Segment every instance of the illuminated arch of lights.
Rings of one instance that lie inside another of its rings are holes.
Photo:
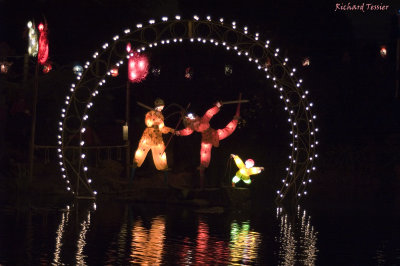
[[[288,163],[281,185],[277,192],[276,201],[279,202],[285,198],[288,193],[295,193],[296,199],[307,194],[306,187],[311,181],[311,173],[316,170],[314,163],[317,156],[316,151],[316,134],[318,130],[315,126],[316,116],[312,113],[313,103],[308,100],[309,94],[308,90],[303,89],[302,80],[296,77],[296,69],[289,66],[289,59],[281,56],[279,47],[272,47],[269,40],[261,40],[259,33],[251,34],[247,26],[240,26],[234,22],[226,23],[223,18],[214,21],[208,15],[204,20],[195,15],[192,19],[184,19],[177,15],[172,19],[164,16],[159,22],[153,19],[143,24],[136,24],[133,29],[125,29],[121,35],[116,35],[110,43],[106,43],[98,50],[94,52],[92,61],[87,61],[84,67],[84,71],[76,76],[76,81],[71,85],[69,94],[65,98],[65,105],[61,110],[61,118],[59,122],[58,146],[58,154],[62,177],[65,181],[67,190],[77,196],[83,188],[89,197],[94,197],[98,193],[90,187],[93,177],[89,174],[86,159],[83,134],[86,129],[86,125],[93,102],[115,67],[120,67],[131,54],[127,54],[126,46],[129,42],[137,53],[161,46],[190,42],[216,46],[226,49],[227,51],[240,57],[244,57],[255,66],[255,70],[263,72],[266,78],[271,81],[273,89],[277,91],[287,114],[290,131]],[[68,151],[71,146],[78,148],[80,157],[76,158]]]

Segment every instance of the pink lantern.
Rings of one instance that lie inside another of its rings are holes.
[[[38,60],[40,64],[44,65],[48,59],[49,51],[48,41],[47,34],[47,24],[40,23],[38,27],[40,33],[39,42],[38,56]]]
[[[137,53],[134,53],[133,55],[129,57],[128,68],[128,77],[131,82],[140,82],[145,79],[148,73],[148,65],[149,65],[147,57],[145,55],[141,55]]]

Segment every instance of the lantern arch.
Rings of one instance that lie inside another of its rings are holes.
[[[312,182],[311,175],[315,170],[314,161],[318,156],[316,152],[316,146],[318,142],[316,138],[315,116],[312,111],[313,103],[309,101],[308,96],[309,92],[302,87],[302,80],[296,77],[296,69],[289,66],[289,59],[281,56],[279,48],[271,47],[270,40],[261,40],[259,33],[251,34],[246,26],[240,27],[235,22],[227,23],[222,19],[213,20],[209,17],[202,19],[195,15],[192,19],[184,19],[177,16],[172,19],[164,17],[158,22],[151,20],[145,24],[138,24],[132,29],[125,29],[121,35],[114,36],[112,42],[106,43],[97,51],[93,55],[92,61],[87,61],[84,67],[84,71],[76,76],[76,81],[70,86],[70,94],[66,96],[59,123],[58,148],[59,163],[62,177],[66,180],[67,189],[76,196],[83,190],[88,197],[94,197],[97,193],[91,188],[92,179],[88,174],[88,167],[85,162],[84,143],[83,134],[86,129],[85,124],[89,117],[89,111],[93,106],[93,100],[100,92],[108,77],[112,75],[113,66],[120,67],[129,56],[126,50],[126,46],[129,42],[134,48],[133,52],[140,53],[159,46],[189,42],[196,42],[218,46],[235,53],[238,56],[246,57],[248,61],[255,64],[255,69],[264,72],[266,78],[271,81],[273,89],[277,91],[287,113],[290,137],[290,150],[286,172],[283,177],[281,186],[277,190],[276,202],[281,202],[289,193],[295,193],[296,199],[306,194],[306,186]],[[67,150],[72,146],[79,149],[79,158],[74,158]]]

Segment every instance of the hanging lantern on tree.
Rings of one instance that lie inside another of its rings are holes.
[[[52,66],[50,62],[46,62],[43,66],[43,73],[44,73],[46,74],[50,72],[52,68]]]
[[[310,59],[307,57],[303,59],[302,64],[304,67],[311,65],[310,64]]]
[[[382,58],[386,58],[387,54],[387,52],[386,45],[385,47],[384,45],[380,47],[380,54]]]
[[[0,72],[3,74],[7,74],[10,67],[13,63],[12,62],[2,61],[4,62],[0,62]]]
[[[82,74],[83,70],[83,67],[80,65],[76,65],[73,67],[73,71],[75,75],[79,75]]]
[[[190,79],[193,77],[193,72],[191,67],[187,67],[185,71],[185,78]]]
[[[48,59],[49,51],[48,41],[47,34],[47,24],[40,23],[38,27],[40,33],[39,42],[38,56],[38,60],[40,64],[44,65]]]
[[[232,66],[230,65],[225,65],[225,74],[226,76],[230,76],[232,73]]]
[[[28,34],[29,39],[28,42],[28,54],[32,56],[36,56],[38,52],[38,39],[37,32],[35,26],[35,24],[31,21],[29,21],[27,25],[28,29],[29,29]]]
[[[131,82],[140,82],[145,79],[148,73],[148,60],[146,56],[145,55],[141,55],[137,53],[134,53],[133,55],[129,57],[128,68],[128,77]]]
[[[112,77],[117,77],[119,75],[118,68],[119,67],[114,66],[111,70],[110,72]]]
[[[152,68],[152,71],[151,71],[153,75],[157,77],[160,76],[160,68],[156,67]]]

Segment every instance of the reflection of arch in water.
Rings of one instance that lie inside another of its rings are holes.
[[[68,226],[73,227],[77,224],[71,223],[71,218],[72,212],[69,206],[62,210],[60,222],[56,232],[55,247],[53,265],[63,265],[61,253],[62,253],[62,248],[65,243],[64,234]],[[93,203],[92,208],[86,208],[85,213],[86,214],[83,218],[83,220],[80,224],[79,232],[78,237],[76,244],[75,265],[86,265],[85,259],[87,255],[84,255],[83,251],[86,244],[86,235],[90,227],[90,221],[91,211],[96,210],[96,205],[97,204]],[[78,204],[72,208],[77,208],[75,213],[76,217],[76,223],[80,222],[79,221],[79,208]]]
[[[318,251],[316,244],[317,244],[317,233],[311,223],[311,217],[303,210],[298,206],[295,216],[288,213],[284,213],[284,209],[277,207],[277,217],[280,221],[280,231],[278,241],[280,245],[279,250],[279,265],[295,265],[299,263],[302,265],[315,265]]]
[[[314,161],[317,156],[315,149],[318,142],[315,135],[318,130],[313,123],[316,118],[312,111],[313,103],[309,101],[308,90],[303,89],[302,80],[296,77],[296,69],[289,66],[288,58],[281,56],[280,48],[272,47],[269,40],[261,40],[259,33],[251,34],[246,26],[239,26],[235,22],[227,23],[222,19],[213,21],[210,16],[202,19],[195,15],[192,19],[184,19],[179,16],[173,18],[163,17],[160,21],[150,20],[148,24],[137,24],[135,28],[125,30],[121,35],[116,35],[110,43],[106,43],[97,51],[93,55],[93,61],[85,63],[84,72],[76,77],[76,82],[71,85],[70,94],[66,96],[59,123],[58,152],[61,175],[66,182],[66,188],[77,196],[94,198],[96,194],[91,185],[93,177],[87,164],[86,150],[83,135],[87,127],[90,110],[93,106],[95,97],[104,89],[104,85],[111,76],[111,69],[115,66],[120,67],[128,55],[125,48],[128,42],[135,48],[137,53],[156,48],[180,44],[184,42],[190,42],[209,47],[213,46],[222,48],[233,55],[243,57],[251,63],[256,71],[260,71],[271,83],[272,87],[282,101],[288,118],[290,138],[288,148],[292,150],[289,152],[286,172],[282,169],[283,181],[277,193],[276,202],[282,201],[290,190],[296,198],[306,195],[305,187],[311,182],[310,173],[315,170]],[[79,152],[79,157],[76,161],[69,148],[76,148]]]
[[[77,248],[76,257],[75,257],[77,265],[86,265],[85,258],[87,257],[83,252],[83,250],[86,244],[86,238],[87,230],[88,232],[90,225],[90,221],[91,213],[88,209],[87,214],[87,215],[84,221],[80,224],[80,228],[79,237],[77,241]]]
[[[53,264],[58,265],[62,264],[60,258],[61,249],[63,244],[62,241],[63,236],[65,229],[65,227],[68,223],[70,215],[70,208],[69,206],[65,206],[67,207],[62,211],[60,223],[56,232],[56,239],[54,255]]]

